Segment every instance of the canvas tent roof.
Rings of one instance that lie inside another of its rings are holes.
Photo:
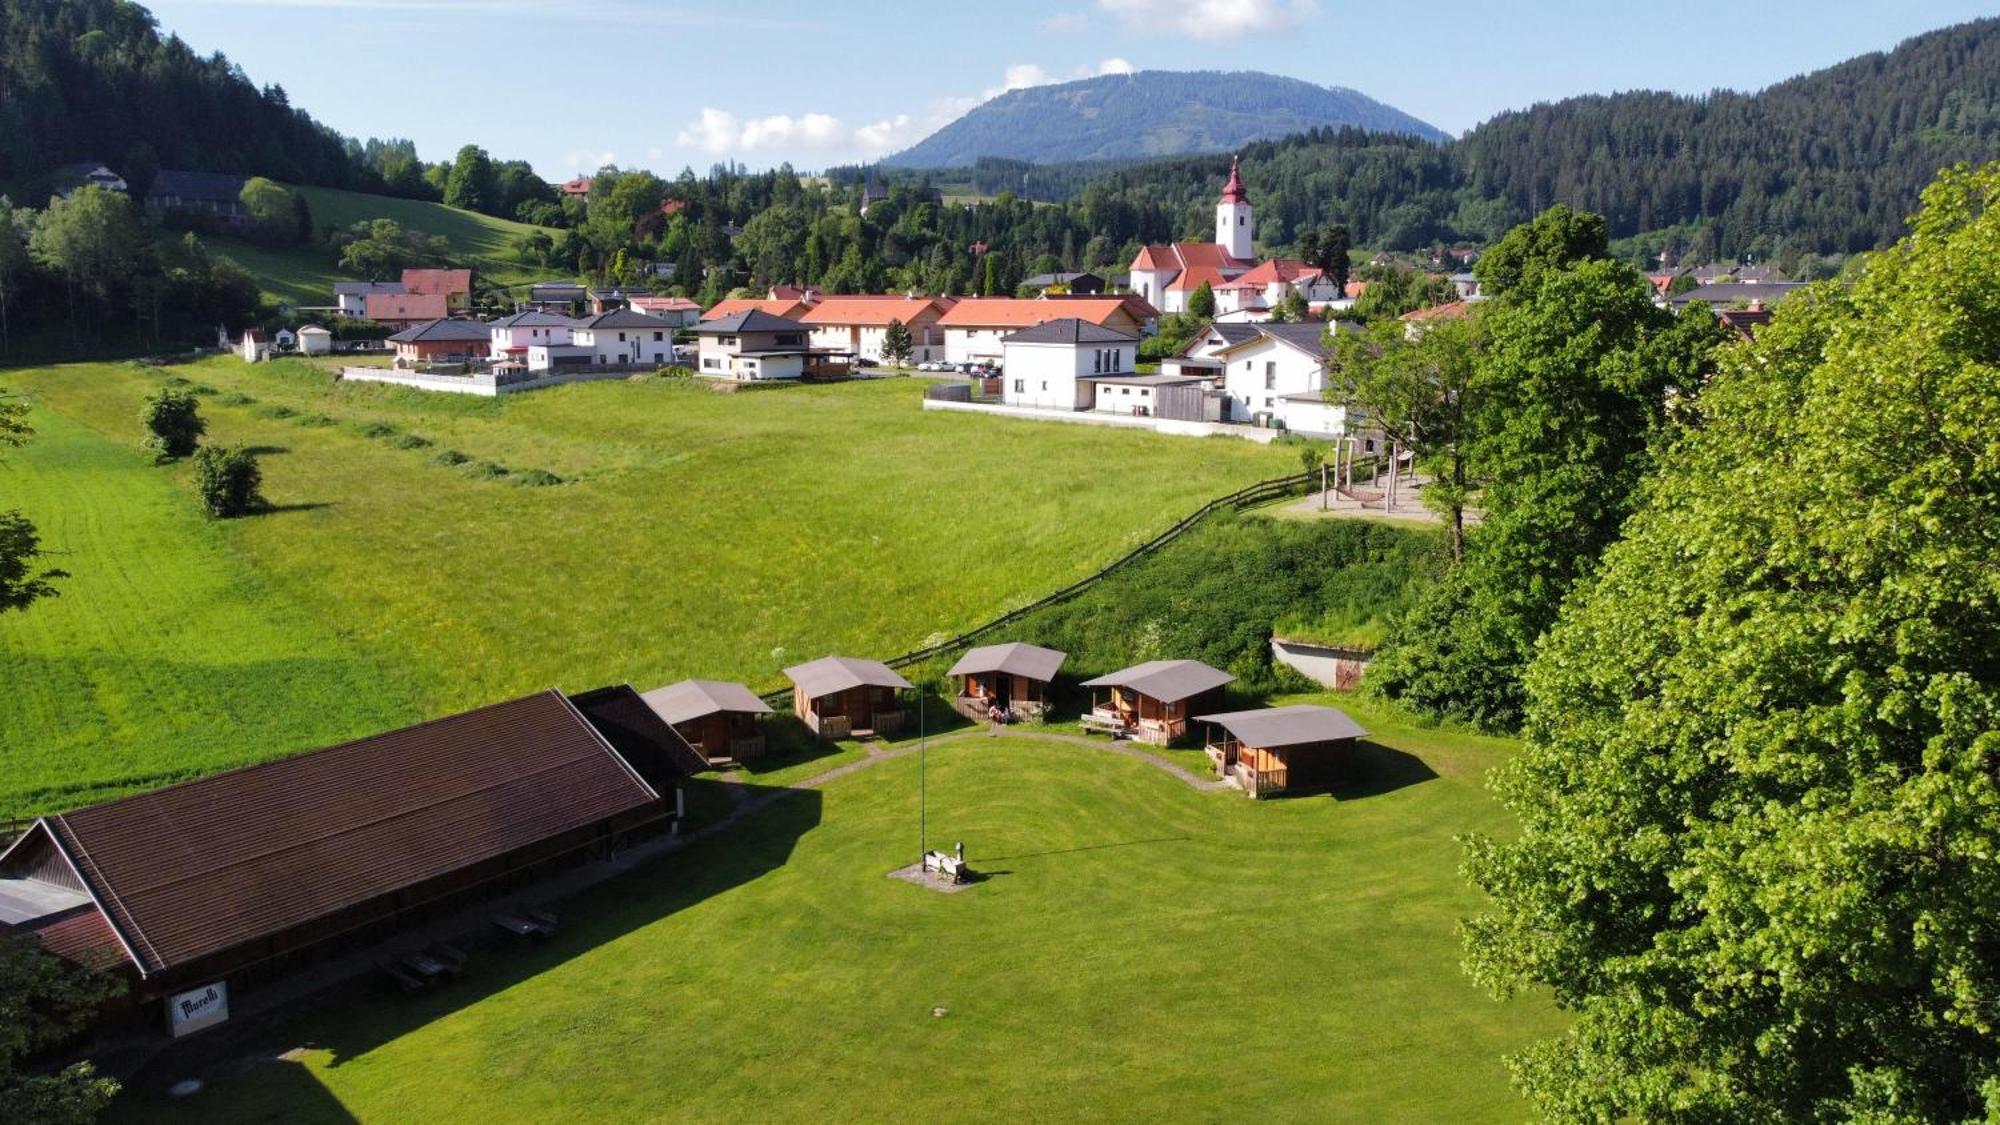
[[[1068,655],[1059,651],[1024,643],[1015,642],[974,648],[965,653],[951,668],[947,674],[953,676],[972,674],[999,673],[1021,676],[1043,682],[1053,681]]]
[[[1236,680],[1234,676],[1194,660],[1154,660],[1084,682],[1087,687],[1111,686],[1125,688],[1164,702],[1176,702],[1226,685]]]
[[[769,714],[773,709],[744,685],[732,682],[690,679],[650,690],[642,694],[643,700],[668,724],[677,724],[719,713]]]
[[[1335,741],[1363,737],[1368,733],[1350,717],[1338,709],[1318,705],[1303,704],[1195,717],[1199,721],[1221,725],[1245,745],[1261,749]]]
[[[869,686],[910,689],[913,685],[886,665],[878,661],[837,656],[830,656],[784,670],[786,675],[810,698],[820,698],[858,687]]]

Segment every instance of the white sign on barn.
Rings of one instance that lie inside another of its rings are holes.
[[[180,1037],[226,1021],[228,1017],[227,982],[218,982],[171,996],[167,1002],[167,1008],[170,1036]]]

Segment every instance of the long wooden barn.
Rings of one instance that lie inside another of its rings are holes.
[[[47,948],[82,965],[126,971],[135,1003],[154,1006],[178,991],[269,981],[338,950],[373,943],[495,887],[526,883],[564,864],[597,855],[676,816],[681,779],[706,765],[628,686],[571,696],[552,690],[387,733],[40,819],[0,855],[0,932],[33,932]]]

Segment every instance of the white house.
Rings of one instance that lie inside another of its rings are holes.
[[[405,295],[407,291],[402,282],[370,282],[336,282],[333,287],[339,313],[343,316],[355,319],[365,319],[367,314],[367,298],[372,294],[395,296]]]
[[[1221,298],[1220,289],[1253,269],[1254,210],[1248,200],[1236,163],[1232,161],[1231,173],[1215,208],[1215,241],[1211,243],[1179,243],[1143,246],[1129,268],[1131,290],[1167,314],[1185,311],[1188,298],[1205,283]]]
[[[1004,373],[1001,401],[1010,406],[1067,410],[1090,410],[1095,403],[1094,379],[1134,374],[1138,337],[1072,317],[1049,321],[1003,338]]]
[[[296,333],[296,345],[300,353],[307,356],[329,355],[332,351],[333,337],[331,331],[315,324],[308,324],[301,327]]]
[[[591,349],[593,366],[620,365],[668,364],[673,362],[673,326],[663,319],[619,307],[573,323],[570,329],[570,342],[574,347]]]
[[[1163,363],[1163,370],[1182,375],[1205,375],[1216,380],[1223,395],[1223,421],[1281,427],[1294,432],[1324,436],[1350,436],[1352,422],[1345,407],[1324,401],[1328,352],[1323,339],[1328,325],[1310,321],[1302,323],[1214,324],[1195,337],[1179,355]],[[1332,326],[1335,331],[1353,330],[1337,322]]]
[[[1004,339],[1020,331],[1050,321],[1072,318],[1135,336],[1141,335],[1145,325],[1129,303],[1119,297],[1096,298],[1028,299],[1006,298],[967,298],[959,300],[935,322],[943,330],[944,357],[947,362],[999,364],[1004,357]]]
[[[496,360],[526,362],[530,348],[571,345],[574,322],[568,318],[550,313],[530,310],[517,313],[489,323],[490,353]]]
[[[808,343],[806,325],[755,308],[702,322],[693,330],[698,340],[697,372],[704,376],[742,381],[794,379],[817,372],[815,361],[822,353],[815,352]]]

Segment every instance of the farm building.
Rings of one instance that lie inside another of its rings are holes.
[[[308,324],[301,327],[296,334],[296,343],[299,353],[310,356],[328,355],[332,352],[333,336],[330,330],[315,324]]]
[[[898,692],[914,686],[882,662],[856,658],[831,656],[784,670],[794,685],[794,712],[818,736],[827,740],[894,733],[901,728],[904,716]]]
[[[1351,717],[1334,708],[1316,705],[1291,706],[1198,716],[1196,721],[1209,725],[1207,752],[1222,777],[1233,779],[1252,799],[1325,785],[1334,780],[1357,739],[1368,734]]]
[[[1160,745],[1168,745],[1186,735],[1191,712],[1219,701],[1223,688],[1235,680],[1234,676],[1194,660],[1154,660],[1084,682],[1084,686],[1093,689],[1092,708],[1084,717],[1085,728]],[[1095,689],[1107,689],[1101,697]]]
[[[1008,643],[971,649],[952,666],[947,675],[961,680],[956,699],[957,710],[975,721],[984,721],[997,713],[1038,721],[1046,712],[1054,679],[1068,656],[1062,652],[1025,643]]]
[[[686,680],[645,692],[643,698],[653,711],[687,741],[711,765],[758,759],[764,754],[766,742],[758,723],[759,716],[771,714],[773,709],[747,687],[739,683],[704,680]]]
[[[40,819],[0,855],[0,933],[33,933],[51,950],[79,963],[128,975],[130,1005],[158,1013],[164,1000],[177,1034],[189,1010],[226,1006],[229,989],[254,988],[338,952],[370,946],[482,893],[532,880],[557,865],[604,854],[637,830],[655,830],[677,817],[679,782],[702,763],[626,686],[571,698],[552,690],[363,739]]]

